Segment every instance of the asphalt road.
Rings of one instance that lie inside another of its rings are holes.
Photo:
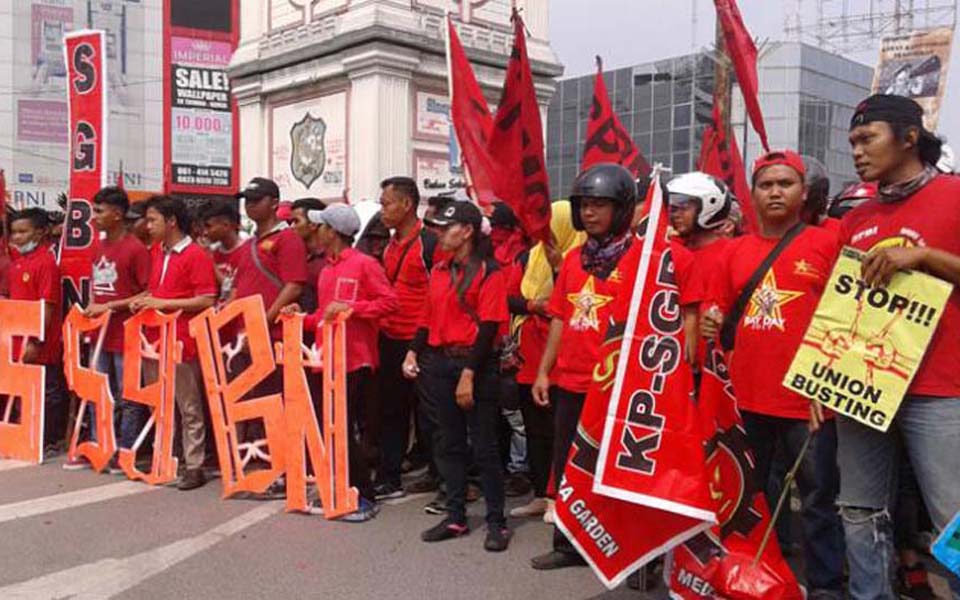
[[[222,500],[219,480],[189,493],[166,487],[154,488],[116,476],[61,470],[62,458],[37,467],[0,460],[0,599],[98,599],[111,597],[142,600],[180,598],[224,599],[255,598],[404,599],[453,598],[457,600],[525,598],[631,600],[664,597],[661,586],[660,593],[642,594],[623,587],[608,593],[587,567],[544,573],[531,570],[528,559],[550,547],[551,528],[539,520],[511,520],[516,534],[507,553],[491,554],[483,551],[482,501],[471,506],[470,524],[475,530],[465,538],[434,544],[420,542],[419,533],[439,519],[422,511],[430,496],[407,497],[383,508],[376,520],[362,524],[327,522],[322,517],[283,513],[283,501]]]

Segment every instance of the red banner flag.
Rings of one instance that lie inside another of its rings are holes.
[[[482,206],[490,206],[496,199],[495,183],[497,179],[497,164],[488,152],[488,145],[493,124],[493,119],[484,96],[477,82],[468,58],[461,44],[451,18],[448,16],[447,52],[449,93],[451,101],[451,120],[461,151],[462,160],[468,173],[471,191],[475,200]]]
[[[770,525],[770,517],[763,491],[755,482],[754,465],[722,353],[713,340],[708,340],[699,399],[702,421],[710,427],[706,439],[706,460],[711,477],[710,488],[719,524],[675,549],[668,578],[672,597],[691,600],[703,598],[734,598],[799,600],[804,597],[790,567],[783,558],[773,532],[759,560],[755,560],[765,531]]]
[[[601,59],[598,55],[592,103],[587,126],[587,134],[581,166],[581,171],[597,163],[610,162],[619,164],[627,168],[636,176],[649,174],[650,166],[645,159],[622,124],[612,106],[603,76]]]
[[[714,0],[718,19],[722,29],[727,53],[733,63],[734,69],[745,103],[749,117],[765,151],[769,151],[767,136],[758,97],[757,49],[743,22],[736,0]]]
[[[756,217],[753,206],[751,189],[747,182],[747,176],[741,154],[734,137],[726,135],[726,129],[720,121],[718,105],[714,104],[713,121],[704,131],[701,152],[698,162],[698,169],[723,180],[738,200],[744,216],[746,231],[756,230]]]
[[[495,118],[488,149],[497,162],[499,174],[495,188],[498,197],[511,207],[526,235],[534,240],[549,242],[551,210],[549,183],[545,166],[542,122],[525,41],[525,26],[515,10],[512,18],[515,37],[502,94]]]
[[[77,302],[86,305],[89,299],[92,260],[96,252],[97,237],[92,222],[92,197],[103,187],[108,184],[106,164],[107,140],[107,103],[106,42],[104,31],[77,31],[65,35],[65,58],[68,71],[68,104],[70,140],[69,162],[70,188],[60,252],[60,261],[65,293],[65,307]]]
[[[557,491],[556,522],[606,585],[612,588],[645,563],[712,526],[716,519],[710,497],[697,407],[691,395],[693,384],[689,367],[682,359],[682,319],[666,225],[659,171],[648,191],[645,233],[638,265],[621,265],[620,276],[628,278],[632,294],[619,299],[594,376],[564,476]]]

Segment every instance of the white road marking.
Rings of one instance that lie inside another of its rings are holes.
[[[47,513],[132,495],[154,491],[162,488],[131,481],[122,481],[116,483],[73,491],[4,505],[0,505],[0,523],[18,519],[31,517]]]
[[[188,538],[125,558],[109,558],[32,579],[0,588],[0,597],[5,600],[47,598],[69,598],[73,600],[99,600],[117,595],[201,552],[229,537],[278,513],[283,507],[283,502],[269,502],[195,537]]]
[[[32,463],[21,461],[9,459],[0,459],[0,472],[33,466],[39,466]]]

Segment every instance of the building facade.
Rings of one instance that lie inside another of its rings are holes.
[[[228,71],[240,110],[240,170],[243,180],[263,174],[277,181],[284,199],[304,197],[333,198],[349,197],[352,202],[379,197],[379,182],[388,175],[413,175],[425,196],[465,186],[457,147],[450,128],[444,14],[451,11],[479,82],[492,106],[497,103],[512,42],[511,5],[521,8],[531,36],[527,42],[541,103],[545,108],[554,90],[554,79],[563,72],[548,42],[548,0],[372,0],[361,2],[342,0],[241,0],[241,39]]]
[[[846,136],[849,120],[857,103],[868,95],[873,72],[870,67],[801,43],[771,43],[761,49],[758,67],[760,98],[771,148],[792,148],[821,160],[830,174],[833,191],[855,177]],[[714,83],[714,59],[709,54],[694,54],[651,62],[606,72],[605,79],[612,103],[624,126],[649,162],[661,162],[678,174],[695,169],[703,133],[711,118]],[[594,74],[559,81],[548,110],[547,125],[547,165],[553,198],[565,198],[579,169],[593,92]],[[759,140],[752,130],[748,131],[745,145],[743,127],[745,112],[741,94],[735,84],[731,112],[731,127],[748,165],[760,152]]]
[[[68,124],[63,34],[76,29],[102,29],[106,31],[109,110],[108,172],[114,181],[122,168],[128,188],[161,190],[163,185],[163,78],[161,58],[163,54],[163,12],[161,0],[18,0],[0,3],[0,168],[4,169],[11,204],[17,209],[33,207],[58,210],[57,197],[68,190]]]

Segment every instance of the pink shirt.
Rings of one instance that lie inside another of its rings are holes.
[[[378,338],[381,319],[397,309],[397,295],[387,279],[384,269],[375,259],[352,248],[347,248],[338,257],[329,259],[317,282],[318,310],[306,318],[305,327],[319,329],[327,306],[333,302],[343,302],[353,309],[346,328],[347,371],[352,372],[365,367],[378,368]],[[322,332],[317,331],[317,339],[322,340]]]

